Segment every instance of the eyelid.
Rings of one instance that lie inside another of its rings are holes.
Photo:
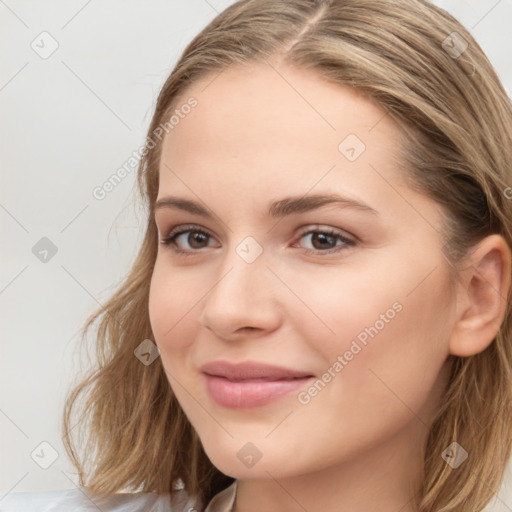
[[[357,237],[346,231],[341,229],[322,224],[311,224],[297,235],[299,238],[303,236],[312,232],[320,231],[331,232],[335,233],[336,235],[353,242],[357,242]]]
[[[187,231],[197,231],[204,232],[213,237],[214,239],[214,237],[208,229],[196,224],[181,224],[176,226],[167,234],[165,238],[169,238],[176,234],[181,233]]]
[[[336,254],[358,244],[359,242],[358,238],[351,234],[339,228],[318,224],[311,224],[300,231],[298,235],[295,235],[293,244],[305,236],[310,234],[319,233],[324,233],[343,243],[328,249],[315,249],[301,248],[304,254],[322,255],[326,256],[329,254]],[[205,248],[195,249],[180,249],[175,242],[176,238],[188,232],[197,232],[205,234],[212,239],[216,239],[214,235],[207,229],[197,224],[181,224],[171,229],[168,235],[159,241],[165,246],[169,248],[178,255],[189,256],[202,253]]]
[[[330,231],[334,231],[338,234],[357,242],[357,237],[350,233],[344,230],[326,225],[322,224],[310,224],[303,230],[301,230],[298,236],[303,236],[313,231],[322,230]],[[171,229],[171,231],[164,238],[170,238],[175,234],[183,232],[187,230],[192,230],[203,231],[214,238],[215,237],[210,230],[201,226],[197,224],[180,224]]]
[[[357,242],[357,237],[339,228],[318,224],[310,224],[308,227],[301,230],[297,236],[299,238],[312,232],[321,231],[331,231],[336,233],[337,235],[354,242]],[[189,230],[194,231],[204,232],[213,238],[216,238],[208,229],[196,224],[182,224],[173,228],[164,238],[166,239],[170,238],[176,234],[185,232]]]

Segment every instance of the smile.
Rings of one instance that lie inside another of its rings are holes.
[[[247,362],[235,364],[222,361],[217,361],[206,365],[202,367],[207,393],[219,405],[229,408],[251,408],[265,405],[299,389],[315,377],[311,373],[259,363]]]

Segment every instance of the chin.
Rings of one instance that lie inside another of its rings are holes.
[[[296,460],[297,449],[292,446],[277,446],[269,440],[252,442],[243,440],[239,437],[235,437],[224,443],[215,440],[208,443],[203,443],[203,447],[209,459],[216,468],[224,474],[236,479],[256,479],[283,478],[289,477],[308,471],[304,467],[308,462]],[[294,463],[290,464],[291,459]]]

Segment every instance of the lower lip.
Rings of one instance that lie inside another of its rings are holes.
[[[283,380],[267,381],[231,381],[225,378],[208,375],[205,375],[206,379],[206,387],[209,394],[216,403],[222,406],[230,408],[249,408],[261,406],[276,400],[304,386],[312,377]]]

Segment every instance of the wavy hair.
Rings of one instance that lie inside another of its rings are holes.
[[[425,0],[241,0],[226,8],[188,44],[159,93],[137,176],[137,186],[148,217],[142,244],[129,273],[106,304],[89,317],[82,329],[83,338],[94,324],[98,326],[95,336],[96,364],[67,394],[62,423],[65,449],[79,472],[80,485],[101,493],[135,490],[174,494],[181,483],[189,493],[205,503],[234,480],[215,468],[203,451],[201,443],[172,392],[159,358],[147,367],[134,356],[134,350],[144,339],[153,339],[148,310],[149,288],[159,240],[152,213],[158,192],[161,143],[154,136],[186,94],[188,86],[202,77],[213,76],[230,67],[272,60],[311,70],[332,83],[353,87],[383,108],[397,123],[403,134],[403,171],[412,186],[439,203],[444,215],[445,253],[455,273],[473,245],[489,234],[499,233],[512,248],[512,104],[490,62],[469,32],[448,13]],[[424,479],[416,504],[420,512],[480,512],[499,489],[511,451],[512,429],[512,309],[509,289],[505,317],[492,343],[484,351],[468,357],[451,356],[451,374],[442,402],[432,424],[424,451]],[[454,471],[440,455],[455,440],[471,455]],[[73,412],[81,414],[77,423],[72,426]],[[83,454],[72,437],[79,436]]]

